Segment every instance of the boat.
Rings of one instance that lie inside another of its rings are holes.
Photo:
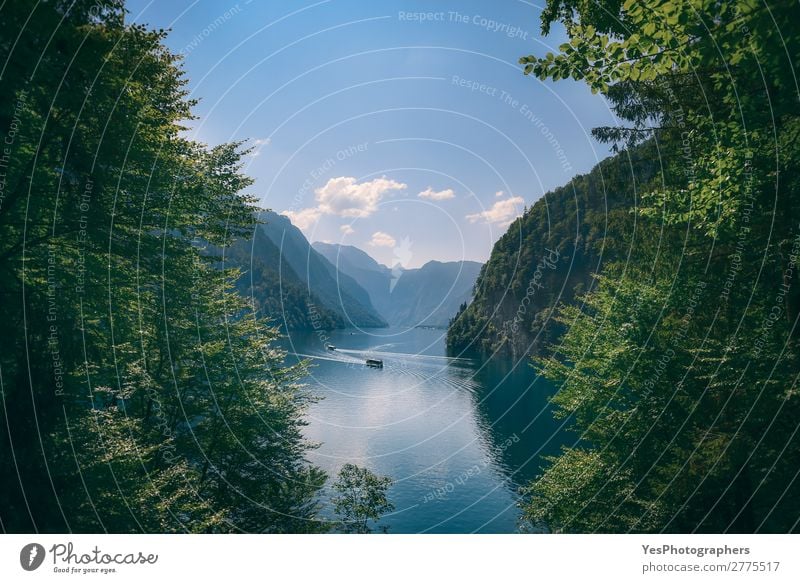
[[[335,346],[331,344],[327,344],[326,347],[327,350],[331,351],[335,351],[336,349],[336,347]]]
[[[370,367],[377,368],[383,368],[383,361],[378,359],[367,359],[366,361],[366,365]]]

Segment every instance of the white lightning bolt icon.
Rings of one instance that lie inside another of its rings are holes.
[[[38,548],[35,546],[33,546],[30,551],[29,560],[29,566],[31,566],[38,553]]]

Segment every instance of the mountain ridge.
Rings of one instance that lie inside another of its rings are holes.
[[[340,271],[329,261],[314,249],[298,227],[292,224],[288,217],[269,211],[264,211],[259,217],[261,223],[258,227],[278,248],[286,262],[306,285],[309,295],[315,295],[327,309],[339,314],[343,317],[345,326],[372,327],[385,327],[387,323],[372,306],[368,293],[353,279]]]
[[[636,227],[630,211],[636,206],[636,191],[656,175],[657,167],[649,160],[658,159],[654,144],[646,142],[600,161],[586,174],[576,176],[563,186],[550,191],[532,205],[524,215],[515,220],[496,243],[476,282],[474,300],[460,310],[448,328],[447,347],[453,353],[472,353],[485,356],[496,353],[515,358],[542,353],[555,343],[563,332],[563,324],[551,318],[552,311],[559,303],[571,303],[594,286],[594,276],[606,262],[625,256],[624,242]]]
[[[460,261],[444,262],[436,260],[429,261],[419,268],[407,269],[400,268],[392,269],[378,262],[367,253],[355,246],[316,242],[311,245],[341,271],[356,280],[369,294],[373,305],[390,325],[411,327],[418,326],[446,327],[463,303],[471,301],[472,290],[482,264],[474,261]]]

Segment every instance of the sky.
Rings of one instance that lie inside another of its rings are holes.
[[[168,30],[167,46],[183,55],[192,98],[200,99],[188,135],[210,145],[244,139],[254,149],[246,159],[245,171],[256,180],[250,190],[264,207],[288,215],[310,240],[355,245],[385,264],[416,268],[428,261],[487,260],[493,245],[514,218],[550,190],[587,171],[610,152],[590,136],[592,127],[617,124],[603,96],[592,95],[584,84],[572,81],[546,82],[522,75],[518,57],[555,50],[566,39],[560,29],[543,38],[538,28],[542,4],[515,0],[468,1],[242,0],[128,0],[129,20]]]

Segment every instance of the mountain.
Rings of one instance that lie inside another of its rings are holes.
[[[376,327],[386,326],[386,322],[372,305],[369,293],[350,276],[337,269],[333,264],[311,247],[308,241],[299,229],[293,225],[287,217],[267,210],[259,216],[262,223],[257,230],[277,248],[282,261],[290,268],[304,286],[311,305],[317,308],[321,307],[339,316],[343,326]]]
[[[313,247],[343,273],[351,277],[367,290],[372,304],[392,326],[414,326],[423,325],[437,327],[446,327],[461,305],[470,301],[474,284],[481,267],[480,263],[470,261],[448,262],[431,261],[417,269],[392,269],[377,262],[365,252],[352,246],[314,242]]]
[[[659,160],[653,144],[649,142],[620,153],[597,164],[588,174],[575,177],[567,184],[548,193],[512,224],[494,246],[489,261],[484,265],[478,278],[472,303],[461,310],[448,329],[447,344],[450,351],[489,354],[497,351],[514,357],[538,353],[557,340],[563,330],[562,325],[550,318],[551,310],[559,303],[573,302],[580,293],[591,288],[602,263],[612,259],[624,258],[626,251],[624,243],[635,226],[632,210],[636,201],[636,191],[655,176],[657,166],[650,160]]]
[[[341,314],[326,307],[316,294],[309,292],[306,285],[282,257],[278,248],[266,235],[261,228],[255,230],[253,240],[239,240],[225,251],[225,265],[238,267],[244,272],[235,285],[242,295],[253,300],[254,306],[261,316],[265,316],[285,330],[308,329],[323,329],[344,328],[345,320]]]
[[[371,303],[386,320],[385,309],[386,297],[389,291],[391,277],[391,270],[373,259],[370,255],[354,246],[314,242],[311,246],[340,271],[355,280],[368,293]]]
[[[390,273],[390,268],[379,263],[367,253],[357,247],[349,245],[334,244],[322,242],[313,242],[312,247],[325,257],[335,266],[347,273],[352,271],[359,272],[367,272]]]
[[[449,262],[430,261],[418,269],[405,270],[401,272],[391,293],[389,305],[384,308],[383,314],[389,322],[401,323],[408,326],[421,325],[445,328],[458,311],[461,306],[471,301],[474,286],[482,266],[481,263],[471,261]]]

